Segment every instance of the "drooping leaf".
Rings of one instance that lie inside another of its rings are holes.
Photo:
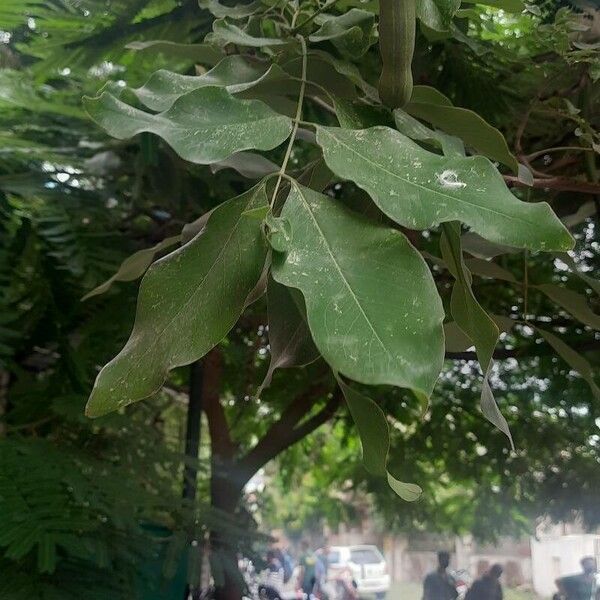
[[[194,90],[209,86],[225,87],[229,93],[234,94],[248,89],[262,82],[279,79],[284,80],[288,77],[277,65],[267,65],[260,63],[251,63],[238,55],[233,55],[225,58],[205,74],[197,76],[188,76],[165,70],[156,71],[143,86],[129,90],[147,107],[155,111],[164,111],[170,108],[179,97]]]
[[[512,273],[491,260],[486,260],[478,258],[465,259],[465,264],[470,272],[479,276],[488,278],[497,279],[514,283],[516,279]]]
[[[550,284],[540,284],[533,287],[543,292],[549,298],[582,323],[600,331],[600,315],[593,312],[589,305],[585,296],[561,286]]]
[[[491,259],[503,254],[513,254],[519,251],[513,247],[501,244],[494,243],[487,240],[473,232],[468,232],[462,235],[461,243],[464,251],[478,258],[485,259]]]
[[[356,99],[357,95],[355,83],[346,74],[341,72],[338,63],[327,58],[325,53],[310,51],[307,58],[307,90],[312,94],[319,96],[329,102],[329,93],[339,98]],[[299,55],[282,64],[282,68],[288,73],[296,78],[300,78],[302,73],[302,59]],[[321,88],[326,89],[325,93]]]
[[[531,204],[522,202],[509,192],[500,174],[485,157],[444,157],[426,151],[401,133],[385,127],[376,127],[364,130],[354,130],[317,126],[317,142],[322,147],[325,160],[332,171],[341,177],[353,181],[367,192],[382,211],[398,223],[411,229],[426,229],[451,220],[461,221],[485,238],[503,244],[539,250],[568,249],[573,246],[573,239],[546,203]]]
[[[474,345],[473,341],[468,336],[458,325],[455,321],[451,321],[444,324],[445,342],[446,352],[457,353],[465,352]],[[500,315],[489,315],[496,325],[501,333],[508,332],[514,327],[515,321],[511,318]]]
[[[199,5],[200,7],[209,11],[217,18],[223,18],[228,17],[234,19],[239,19],[250,16],[258,12],[262,5],[261,0],[254,0],[253,2],[245,3],[239,3],[235,5],[223,5],[217,0],[199,0]]]
[[[402,498],[407,501],[415,501],[421,494],[423,490],[417,485],[400,481],[391,475],[387,470],[387,462],[390,446],[389,426],[385,415],[379,406],[371,399],[355,390],[338,377],[338,383],[344,395],[350,412],[359,434],[363,452],[363,462],[366,470],[375,475],[387,477],[390,487]]]
[[[291,43],[289,39],[278,38],[256,37],[248,33],[236,25],[225,19],[218,19],[213,24],[213,32],[206,38],[212,43],[216,43],[221,45],[230,44],[234,44],[240,46],[261,48],[271,46],[283,46]]]
[[[464,156],[464,146],[459,138],[445,134],[439,131],[435,131],[426,126],[403,110],[401,109],[394,109],[394,119],[396,127],[400,133],[414,140],[422,141],[438,147],[442,149],[444,155],[449,156]]]
[[[309,40],[314,43],[329,41],[345,56],[357,58],[363,55],[374,41],[373,30],[375,18],[372,12],[354,8],[340,15],[328,15],[323,18],[321,26],[316,32],[309,36]]]
[[[224,203],[213,211],[203,232],[185,245],[153,264],[143,278],[140,288],[135,322],[131,336],[123,349],[98,375],[86,409],[87,416],[99,416],[152,395],[160,389],[170,369],[193,362],[204,355],[224,337],[239,318],[248,296],[257,283],[264,266],[267,252],[260,225],[269,207],[263,183],[241,195]]]
[[[378,101],[378,94],[377,89],[366,81],[361,74],[357,66],[348,61],[342,60],[332,55],[331,53],[318,50],[310,50],[308,54],[309,59],[318,57],[322,60],[331,64],[337,73],[346,78],[363,91],[367,99],[374,101]]]
[[[392,121],[390,111],[380,105],[373,105],[358,101],[353,102],[343,99],[334,97],[334,106],[338,121],[341,127],[352,129],[366,128],[378,125],[391,125]]]
[[[417,4],[416,9],[418,18],[428,27],[434,30],[440,31],[444,31],[449,29],[453,17],[460,6],[460,0],[416,0]]]
[[[546,330],[536,327],[537,331],[554,350],[562,357],[564,361],[586,381],[590,387],[595,398],[600,400],[600,388],[597,384],[594,378],[594,372],[591,365],[581,354],[577,352],[557,336]]]
[[[565,226],[570,229],[583,222],[596,214],[596,209],[593,201],[589,201],[581,204],[575,213],[563,216],[561,219]]]
[[[411,98],[411,102],[416,103],[437,104],[447,106],[452,106],[452,102],[440,91],[430,86],[420,85],[415,85],[413,88],[413,92]]]
[[[474,345],[471,339],[459,326],[455,321],[451,321],[444,324],[445,344],[446,352],[455,353],[465,352]]]
[[[513,13],[518,13],[522,12],[526,8],[522,0],[465,0],[466,3],[475,3],[484,5],[489,6],[500,9],[506,12]]]
[[[405,111],[417,118],[425,120],[434,126],[460,138],[469,146],[491,159],[506,165],[516,173],[519,167],[517,159],[511,152],[503,135],[499,130],[488,123],[480,116],[471,110],[453,106],[449,100],[445,103],[419,101],[413,96],[409,104],[405,107]]]
[[[297,296],[298,292],[277,283],[270,277],[267,286],[268,317],[269,329],[269,342],[271,358],[268,370],[260,389],[268,386],[276,369],[304,366],[313,362],[319,357],[319,353],[313,342],[306,320],[306,316],[303,309],[303,299]]]
[[[181,240],[182,244],[186,244],[202,231],[204,230],[212,212],[213,211],[208,211],[193,221],[185,224],[182,229],[181,236]]]
[[[493,353],[499,337],[499,330],[496,324],[479,303],[475,297],[471,286],[471,276],[464,262],[460,239],[460,225],[455,222],[444,224],[440,245],[443,257],[455,280],[451,296],[451,312],[456,323],[471,340],[475,346],[483,374],[482,389],[480,404],[484,416],[509,438],[511,445],[513,445],[512,437],[506,420],[500,411],[495,401],[489,382],[492,363]]]
[[[567,265],[571,272],[575,274],[589,286],[593,290],[600,296],[600,280],[592,277],[585,272],[581,270],[581,269],[570,255],[566,253],[562,253],[557,255],[560,260]]]
[[[441,368],[443,356],[442,306],[431,275],[423,259],[399,231],[370,222],[328,197],[294,183],[281,214],[291,225],[293,240],[287,253],[274,253],[272,273],[275,280],[287,286],[301,289],[305,299],[309,326],[316,346],[332,368],[357,381],[369,384],[390,384],[413,389],[426,396],[430,395]],[[404,284],[409,280],[415,283],[411,287]]]
[[[136,252],[124,260],[115,274],[106,281],[89,292],[81,300],[86,300],[94,296],[105,293],[112,285],[115,281],[132,281],[142,276],[154,260],[157,254],[181,241],[181,235],[177,235],[165,239],[152,247]]]
[[[211,170],[214,172],[229,168],[233,169],[244,177],[251,179],[260,179],[279,170],[279,166],[263,156],[259,154],[251,152],[240,152],[233,154],[227,158],[211,165]]]
[[[153,51],[159,53],[163,53],[174,56],[179,57],[189,58],[200,64],[214,65],[220,61],[225,55],[222,49],[216,46],[207,43],[195,44],[178,43],[164,40],[154,40],[152,41],[135,41],[126,45],[126,48],[137,51]]]
[[[250,149],[269,150],[279,145],[288,137],[291,130],[291,120],[287,117],[274,112],[262,102],[255,100],[238,100],[222,88],[206,87],[188,93],[178,98],[168,110],[162,113],[150,114],[127,105],[106,92],[95,98],[84,98],[84,104],[91,117],[111,135],[119,139],[126,139],[142,132],[151,132],[163,138],[184,159],[200,164],[209,164],[223,160],[235,152]]]

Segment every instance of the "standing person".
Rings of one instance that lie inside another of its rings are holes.
[[[316,553],[317,562],[315,570],[315,577],[319,594],[322,595],[323,590],[328,578],[330,548],[328,543],[326,542],[322,548]]]
[[[498,564],[494,564],[490,568],[484,575],[475,581],[465,596],[465,600],[503,600],[503,594],[502,587],[499,580],[503,571],[503,567]]]
[[[298,588],[302,590],[308,598],[312,595],[315,587],[316,579],[316,572],[317,558],[314,553],[310,549],[307,541],[303,540],[300,545],[301,553],[299,561],[300,570],[298,576]]]
[[[584,557],[581,561],[582,573],[576,575],[566,576],[556,580],[556,584],[559,591],[559,596],[568,600],[597,600],[600,596],[600,589],[597,582],[597,565],[595,557]]]
[[[428,574],[425,578],[423,586],[423,600],[455,600],[458,595],[456,588],[456,583],[454,579],[447,571],[450,560],[450,556],[448,552],[444,551],[440,551],[437,556],[438,558],[438,568],[434,571]]]

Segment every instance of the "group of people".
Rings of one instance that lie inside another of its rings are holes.
[[[581,560],[582,573],[556,579],[557,591],[552,600],[600,600],[600,588],[598,584],[597,565],[595,558],[591,557],[586,557]],[[430,573],[425,577],[423,587],[423,600],[456,600],[459,595],[455,578],[448,571],[450,556],[448,552],[442,551],[438,553],[438,566],[436,570]],[[503,600],[503,592],[500,580],[503,570],[501,564],[494,564],[481,577],[474,581],[466,593],[465,600]]]
[[[423,600],[456,600],[459,595],[457,582],[452,574],[448,572],[450,561],[450,553],[442,551],[438,553],[438,568],[426,576],[423,585]],[[502,600],[503,596],[502,587],[499,581],[503,571],[502,565],[495,564],[482,576],[473,582],[465,596],[465,600]]]
[[[267,552],[267,571],[275,575],[281,576],[285,585],[293,575],[296,577],[296,589],[301,590],[309,597],[316,591],[322,588],[327,579],[328,569],[328,547],[315,552],[311,550],[308,542],[304,541],[300,544],[300,553],[297,572],[294,574],[294,565],[290,554],[286,551],[279,548],[273,548]]]
[[[263,575],[259,591],[261,596],[270,600],[286,597],[313,599],[348,600],[357,600],[358,592],[350,569],[337,569],[334,579],[330,577],[329,561],[330,547],[326,544],[318,550],[312,550],[308,541],[301,541],[300,546],[300,552],[295,565],[288,552],[279,548],[273,548],[267,552],[267,570]]]

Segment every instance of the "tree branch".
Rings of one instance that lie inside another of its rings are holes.
[[[510,349],[502,348],[496,349],[493,355],[494,359],[503,360],[509,358],[524,358],[536,356],[541,356],[555,354],[555,351],[550,347],[546,345],[532,347],[537,351],[529,353],[527,352],[528,348],[518,348]],[[476,352],[472,351],[465,351],[463,352],[445,352],[445,358],[449,360],[478,360]],[[587,340],[584,342],[570,346],[577,351],[589,351],[600,350],[600,340]]]
[[[222,356],[219,348],[214,348],[204,357],[202,393],[205,413],[207,418],[211,444],[211,456],[229,460],[234,454],[234,445],[231,439],[230,432],[224,409],[220,402],[220,393],[222,374]]]
[[[313,405],[316,398],[324,393],[324,386],[315,386],[297,397],[286,409],[278,421],[273,425],[256,445],[243,457],[238,461],[238,467],[246,480],[250,479],[259,469],[282,452],[311,433],[332,417],[342,400],[342,392],[338,387],[321,410],[298,425],[302,418],[307,415]]]
[[[559,191],[568,191],[595,195],[600,193],[600,185],[592,183],[561,177],[534,178],[532,186],[528,185],[515,176],[509,175],[503,175],[504,181],[513,185],[524,187],[532,187],[539,189],[551,189]]]

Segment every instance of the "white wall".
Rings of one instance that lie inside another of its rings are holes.
[[[578,534],[574,535],[554,536],[544,536],[539,539],[531,538],[531,553],[533,586],[536,593],[543,597],[551,597],[556,591],[555,580],[556,578],[581,572],[580,561],[584,556],[597,556],[600,560],[600,535],[588,534]]]

